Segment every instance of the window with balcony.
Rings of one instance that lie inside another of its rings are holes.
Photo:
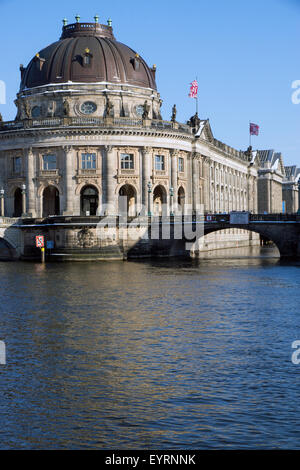
[[[122,153],[120,157],[121,161],[121,169],[124,170],[133,170],[134,168],[134,156],[135,155],[131,154]]]
[[[81,169],[86,170],[96,169],[96,154],[94,153],[82,153]]]
[[[165,159],[164,155],[156,155],[155,158],[155,170],[158,171],[164,171],[165,169]]]
[[[52,154],[46,154],[48,155],[43,155],[43,170],[46,171],[56,170],[57,168],[57,166],[56,155]]]

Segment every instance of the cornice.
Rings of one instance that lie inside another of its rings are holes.
[[[39,129],[13,130],[9,131],[0,131],[0,141],[10,141],[13,139],[26,138],[30,137],[37,138],[58,136],[63,137],[81,135],[92,135],[103,136],[112,135],[141,136],[159,138],[166,138],[174,140],[193,141],[193,135],[181,133],[175,130],[169,131],[150,129],[141,129],[134,128],[130,129],[114,128],[100,128],[96,127],[92,128],[73,128]]]

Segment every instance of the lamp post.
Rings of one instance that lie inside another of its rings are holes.
[[[0,191],[0,216],[3,217],[4,217],[4,194],[5,192],[3,188]]]
[[[151,207],[151,201],[152,185],[150,181],[149,181],[147,185],[148,189],[148,217],[151,217],[152,216]]]
[[[24,184],[23,183],[21,187],[22,191],[22,217],[25,217],[26,215],[26,185]]]
[[[173,217],[174,215],[173,204],[174,192],[174,188],[172,187],[170,187],[170,216]]]

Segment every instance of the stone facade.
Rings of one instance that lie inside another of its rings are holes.
[[[257,152],[259,160],[258,183],[258,213],[281,213],[283,210],[282,200],[283,202],[282,191],[282,185],[285,173],[282,157],[281,153],[277,153],[272,150],[261,150]]]
[[[52,60],[49,46],[34,57],[26,69],[21,68],[22,84],[15,103],[19,111],[14,121],[0,123],[0,188],[4,188],[4,215],[8,217],[26,216],[36,218],[57,215],[73,216],[118,215],[125,211],[129,216],[153,214],[166,215],[191,212],[218,213],[240,210],[255,212],[259,210],[281,211],[279,191],[283,176],[276,171],[259,169],[260,183],[258,187],[258,159],[218,141],[213,135],[209,121],[192,119],[186,124],[178,123],[174,113],[170,122],[162,119],[160,109],[162,102],[155,84],[156,66],[150,69],[140,56],[126,46],[115,46],[111,27],[76,25],[64,26],[61,42],[86,37],[91,43],[77,56],[76,71],[70,61],[69,69],[54,76],[55,83],[47,81],[47,73],[53,72],[54,65],[63,68],[66,58],[59,64],[47,64]],[[106,80],[92,81],[97,75],[96,63],[89,64],[101,50],[111,75]],[[99,47],[99,40],[110,46],[105,53]],[[121,64],[125,71],[118,75]],[[118,53],[122,59],[115,60]],[[245,240],[249,235],[243,234]]]
[[[228,212],[232,210],[248,210],[256,212],[257,202],[257,192],[256,188],[257,170],[245,159],[244,154],[228,147],[221,148],[217,140],[207,141],[208,123],[204,126],[202,134],[196,139],[187,126],[182,126],[182,130],[174,129],[171,122],[168,129],[157,129],[156,125],[160,121],[141,122],[131,126],[120,119],[112,125],[99,126],[91,125],[82,118],[80,126],[49,124],[45,129],[43,122],[37,121],[39,126],[14,131],[12,140],[12,130],[1,130],[0,135],[1,151],[0,155],[2,184],[5,191],[5,216],[20,216],[22,212],[31,217],[41,217],[51,215],[84,215],[85,207],[90,215],[119,214],[119,197],[123,188],[125,196],[132,199],[129,215],[133,216],[144,210],[160,214],[164,203],[168,214],[171,209],[171,196],[175,212],[185,211],[184,207],[190,207],[195,211],[202,206],[205,212]],[[83,206],[84,189],[88,187],[93,187],[97,198],[96,206]],[[26,207],[23,211],[18,201],[22,185],[26,186]],[[151,185],[152,198],[149,205],[149,181]],[[55,188],[55,190],[44,195],[46,188]],[[171,187],[174,196],[169,195]]]
[[[294,213],[298,212],[299,208],[299,187],[300,169],[295,166],[285,166],[285,176],[283,182],[282,191],[283,189],[283,194],[284,208],[286,213]]]

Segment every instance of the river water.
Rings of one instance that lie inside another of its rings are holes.
[[[271,449],[300,448],[299,385],[300,366],[292,363],[292,342],[300,338],[300,266],[296,264],[281,264],[270,249],[262,252],[263,256],[235,257],[227,250],[227,258],[196,261],[182,260],[152,260],[140,262],[58,263],[44,265],[32,263],[0,263],[0,339],[6,342],[6,365],[0,365],[0,421],[0,449]]]

